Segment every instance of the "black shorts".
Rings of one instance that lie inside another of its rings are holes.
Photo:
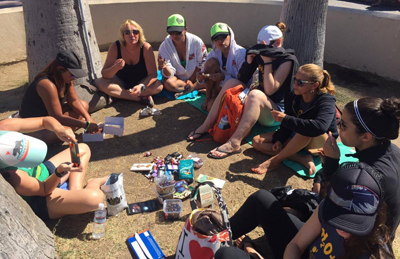
[[[30,207],[31,207],[33,211],[41,220],[45,221],[49,221],[50,219],[47,206],[46,197],[44,196],[31,196],[28,203]],[[49,161],[45,161],[43,164],[45,165],[48,170],[50,174],[55,171],[55,167],[53,163]]]

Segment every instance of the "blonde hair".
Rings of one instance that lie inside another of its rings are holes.
[[[317,89],[316,88],[317,94],[328,93],[332,95],[335,95],[335,88],[331,80],[331,76],[327,71],[322,69],[320,66],[313,64],[305,64],[299,68],[299,71],[304,72],[302,73],[306,74],[310,81],[314,81],[319,83],[319,85]]]
[[[136,22],[132,20],[128,19],[129,20],[125,20],[121,25],[119,31],[119,41],[124,47],[126,46],[126,42],[124,38],[124,31],[126,30],[126,26],[128,25],[132,25],[136,27],[139,31],[139,40],[140,46],[143,46],[146,41],[145,35],[144,35],[142,27]]]

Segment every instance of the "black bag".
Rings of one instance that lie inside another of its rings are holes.
[[[103,108],[109,104],[109,96],[102,92],[98,90],[95,86],[91,85],[88,83],[82,83],[84,84],[77,85],[75,86],[75,90],[79,98],[80,99],[85,101],[88,102],[89,106],[89,113],[92,113]]]
[[[269,191],[276,197],[283,207],[289,207],[294,209],[300,212],[308,219],[312,214],[318,205],[318,199],[315,193],[305,189],[292,189],[290,184],[289,186],[276,187]]]

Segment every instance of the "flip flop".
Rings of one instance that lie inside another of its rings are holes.
[[[192,137],[196,135],[199,135],[199,137],[191,139],[188,137],[186,138],[187,142],[196,142],[207,141],[211,141],[213,139],[209,134],[208,132],[198,133],[195,130],[190,133],[194,133],[190,135],[192,136]],[[206,136],[209,135],[210,137],[208,138],[204,138],[204,136]]]
[[[223,159],[232,155],[237,154],[242,152],[242,151],[241,147],[239,150],[230,152],[219,149],[219,146],[216,150],[216,151],[227,154],[226,156],[220,157],[213,155],[210,151],[207,156],[210,158],[217,159]]]

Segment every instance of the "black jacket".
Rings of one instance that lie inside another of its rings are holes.
[[[277,141],[283,143],[291,136],[293,132],[310,137],[316,137],[328,132],[331,131],[333,136],[337,137],[338,133],[336,121],[336,108],[335,104],[336,100],[334,96],[330,94],[321,94],[316,96],[307,110],[298,115],[300,101],[302,97],[301,95],[295,95],[293,91],[285,97],[285,111],[286,115],[282,122],[280,128],[273,136],[273,144]]]
[[[384,175],[385,183],[384,196],[385,194],[385,201],[387,204],[387,220],[386,225],[390,228],[392,237],[394,238],[396,229],[399,225],[400,221],[400,149],[389,141],[361,151],[357,150],[355,154],[346,154],[346,156],[352,156],[358,158],[360,162],[363,162],[369,165]],[[327,157],[326,158],[325,163],[322,170],[317,173],[322,173],[322,182],[328,182],[339,166],[339,160]]]
[[[261,44],[258,44],[246,50],[246,58],[249,50],[259,50],[262,55],[270,57],[275,58],[272,62],[272,68],[275,72],[283,63],[288,62],[292,62],[292,69],[288,75],[285,80],[276,92],[268,97],[275,103],[283,105],[285,95],[292,90],[293,81],[293,77],[296,73],[298,69],[299,65],[297,59],[294,54],[294,51],[290,49],[286,50],[281,47],[277,48],[273,47],[269,47]],[[258,89],[264,92],[263,82],[264,72],[264,62],[260,55],[256,55],[256,56],[251,64],[248,64],[246,60],[242,65],[238,73],[238,79],[245,84],[249,82],[257,68],[259,68],[259,79],[260,85]]]

